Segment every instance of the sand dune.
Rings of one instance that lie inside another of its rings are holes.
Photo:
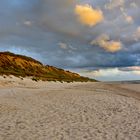
[[[139,140],[140,138],[140,87],[137,83],[137,90],[134,90],[132,85],[125,84],[125,88],[118,84],[96,83],[65,83],[43,82],[34,82],[28,78],[22,80],[18,78],[13,77],[7,78],[0,77],[0,140]]]

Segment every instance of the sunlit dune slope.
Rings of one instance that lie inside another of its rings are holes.
[[[67,81],[65,82],[79,81],[83,82],[90,81],[95,81],[95,80],[80,76],[79,74],[68,71],[66,71],[62,69],[47,65],[44,65],[40,62],[32,58],[26,56],[18,55],[8,52],[0,52],[0,74],[3,75],[12,75],[24,77],[28,76],[32,76],[34,80],[38,80],[53,81]]]

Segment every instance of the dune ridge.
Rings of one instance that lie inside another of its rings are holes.
[[[21,55],[14,54],[10,52],[0,52],[0,75],[13,75],[19,77],[25,77],[32,76],[32,79],[36,81],[40,80],[47,81],[52,81],[71,82],[75,81],[79,82],[96,81],[96,80],[81,76],[78,74],[73,72],[62,70],[64,69],[53,67],[55,66],[44,65],[40,62],[30,57],[25,56]]]

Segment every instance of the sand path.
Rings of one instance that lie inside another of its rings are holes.
[[[51,83],[47,85],[42,87],[36,86],[38,88],[28,87],[26,85],[10,86],[6,87],[4,86],[0,88],[0,140],[140,140],[140,108],[139,91],[133,92],[138,95],[136,98],[129,95],[133,95],[132,90],[124,89],[118,88],[118,86],[101,83],[77,83],[69,84]]]

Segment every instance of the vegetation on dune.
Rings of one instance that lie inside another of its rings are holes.
[[[30,57],[25,56],[21,55],[17,55],[10,52],[0,52],[0,74],[3,75],[12,75],[20,77],[32,76],[33,77],[32,80],[36,81],[40,80],[47,81],[58,81],[63,82],[63,81],[67,82],[71,82],[75,81],[80,82],[95,81],[97,80],[90,79],[86,77],[83,77],[78,74],[70,72],[71,71],[66,71],[62,69],[47,65],[46,66],[44,65],[40,62]]]

